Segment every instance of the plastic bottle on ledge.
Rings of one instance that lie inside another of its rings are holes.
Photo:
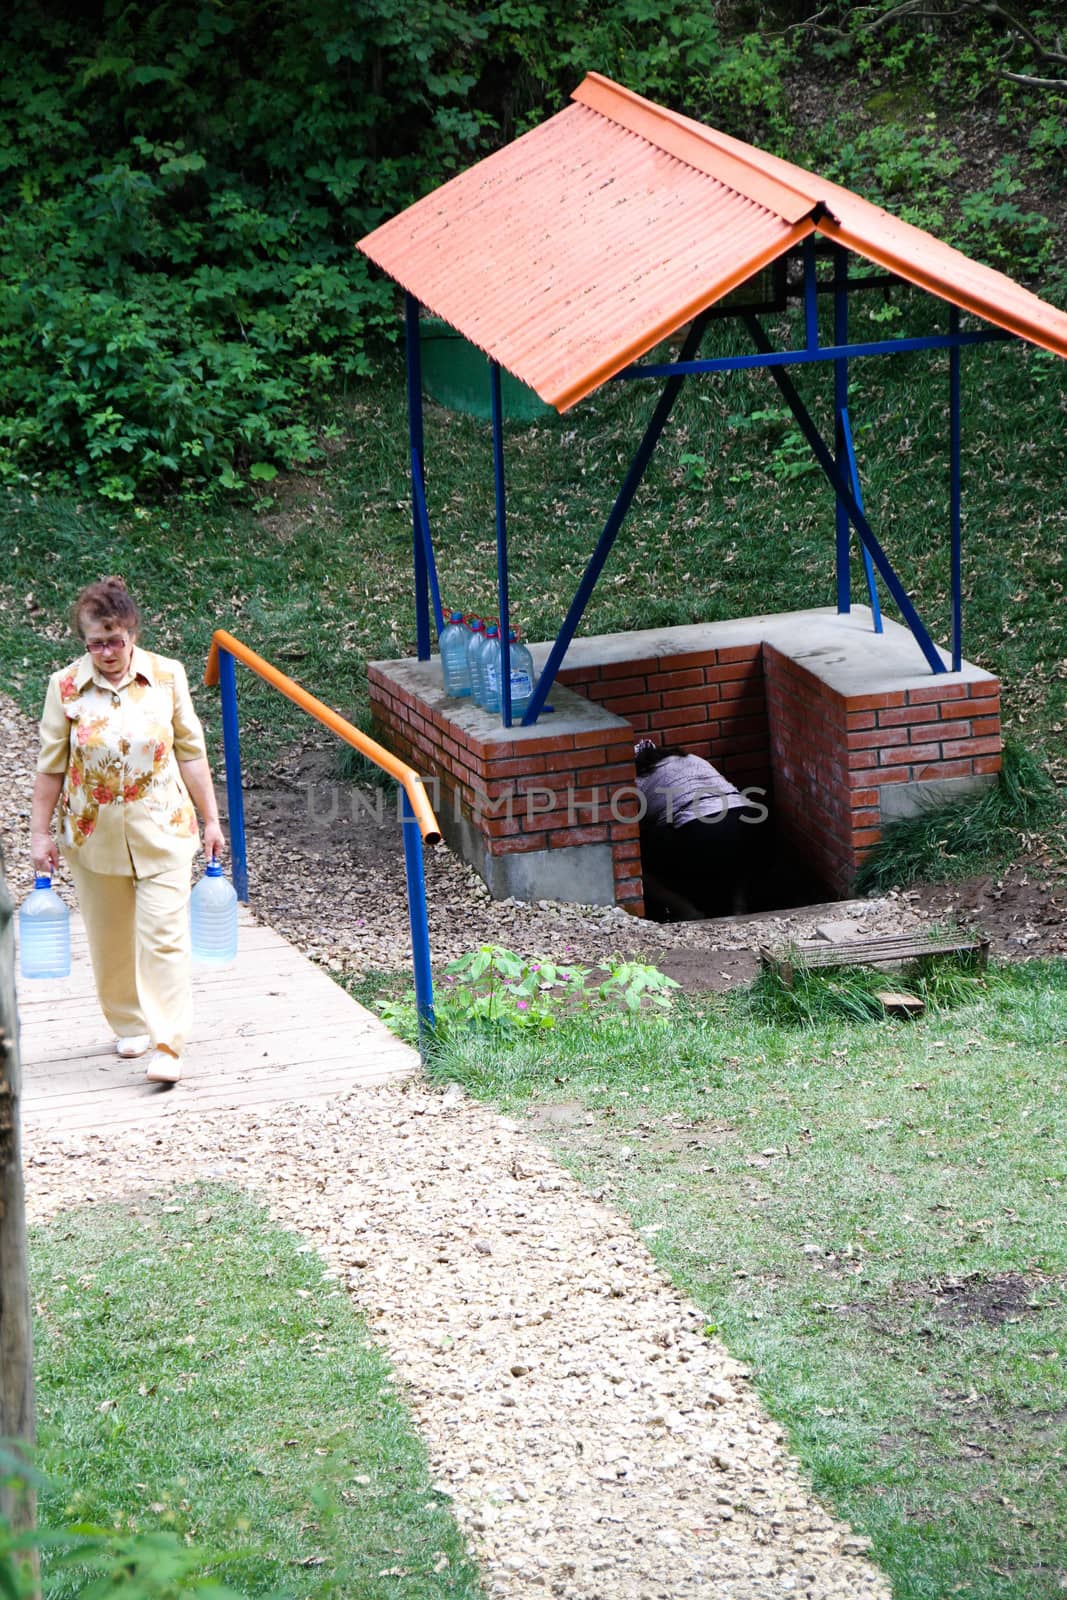
[[[529,649],[521,641],[517,630],[511,629],[509,633],[510,649],[510,670],[511,712],[513,721],[519,720],[526,710],[533,695],[535,680],[534,663]]]
[[[499,629],[496,625],[490,625],[486,631],[486,641],[479,658],[482,693],[480,703],[485,710],[491,713],[499,713],[501,705],[500,697],[501,655]]]
[[[452,611],[440,637],[440,654],[445,693],[452,698],[468,698],[471,693],[470,675],[467,660],[467,644],[470,636],[462,612]]]
[[[198,964],[218,967],[228,965],[235,960],[237,951],[237,896],[232,884],[225,878],[221,864],[212,859],[207,865],[204,875],[193,888],[190,900],[190,912],[193,961]]]
[[[471,688],[471,698],[474,703],[479,703],[478,664],[478,655],[484,641],[485,622],[480,618],[472,616],[467,619],[468,636],[466,647],[468,670]]]
[[[65,978],[70,973],[70,918],[68,908],[51,886],[51,877],[47,874],[37,874],[34,890],[28,895],[19,910],[20,971],[23,977],[29,979]]]

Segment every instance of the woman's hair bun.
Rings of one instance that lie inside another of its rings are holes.
[[[87,586],[79,592],[72,610],[72,628],[77,635],[84,637],[85,622],[122,626],[135,636],[140,635],[141,621],[139,609],[121,576],[111,575]]]

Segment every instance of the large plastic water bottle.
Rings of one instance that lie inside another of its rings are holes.
[[[51,886],[51,877],[47,874],[37,874],[34,888],[19,909],[20,972],[23,977],[29,979],[64,978],[70,973],[70,920],[68,908]]]
[[[440,637],[440,652],[445,693],[454,698],[465,698],[471,695],[471,684],[469,667],[467,659],[467,645],[470,635],[461,612],[452,611]]]
[[[474,702],[480,705],[484,691],[482,681],[481,658],[486,642],[486,623],[480,619],[472,618],[469,623],[470,635],[467,649],[469,670],[471,681],[471,695]]]
[[[479,703],[486,711],[498,713],[500,709],[500,643],[498,626],[491,624],[486,629],[485,642],[476,660],[479,674],[481,694]]]
[[[232,884],[225,878],[221,864],[213,860],[207,864],[205,874],[193,888],[190,900],[190,911],[193,961],[201,965],[224,966],[233,962],[237,952],[237,896]]]
[[[513,719],[518,719],[524,714],[533,695],[535,680],[534,664],[530,651],[519,639],[516,630],[509,632],[510,648],[510,672],[511,710]]]

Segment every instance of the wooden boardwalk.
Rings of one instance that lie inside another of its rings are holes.
[[[81,919],[72,914],[72,972],[66,980],[17,980],[23,1077],[22,1120],[27,1132],[60,1133],[69,1130],[100,1130],[145,1123],[186,1110],[216,1111],[331,1098],[350,1088],[407,1076],[418,1070],[418,1055],[283,938],[241,908],[238,960],[225,969],[194,968],[194,1027],[184,1052],[182,1082],[173,1088],[149,1084],[144,1080],[145,1060],[120,1061],[98,1006]]]

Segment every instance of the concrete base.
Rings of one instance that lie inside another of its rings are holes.
[[[545,899],[588,905],[611,905],[615,903],[615,874],[611,845],[604,843],[495,855],[490,853],[488,841],[472,821],[446,806],[438,814],[443,836],[452,849],[479,873],[494,899],[512,898],[525,903]]]
[[[950,805],[973,799],[998,782],[995,773],[959,778],[900,783],[882,788],[879,792],[879,810],[883,827]]]

